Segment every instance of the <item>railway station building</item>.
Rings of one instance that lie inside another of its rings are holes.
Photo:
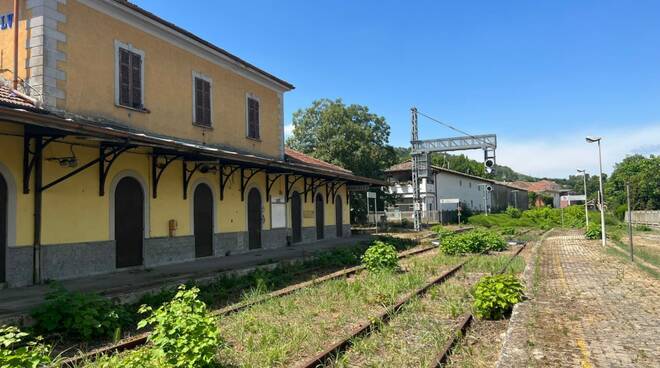
[[[13,287],[175,263],[316,242],[325,239],[350,236],[349,190],[385,184],[378,180],[358,176],[342,168],[284,147],[284,94],[294,88],[291,84],[125,0],[18,0],[0,0],[3,24],[0,30],[1,73],[0,100],[0,285]]]

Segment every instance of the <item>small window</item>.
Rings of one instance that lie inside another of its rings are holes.
[[[194,75],[193,80],[193,86],[194,90],[193,99],[194,108],[193,119],[194,123],[201,125],[210,127],[212,125],[211,118],[212,111],[211,104],[211,89],[212,87],[210,79],[199,75]]]
[[[472,184],[473,183],[469,182],[469,188],[472,188]]]
[[[118,104],[122,106],[138,109],[143,109],[143,58],[141,54],[133,51],[126,47],[118,47],[118,98]]]
[[[260,139],[259,128],[259,102],[256,98],[248,97],[247,100],[247,134],[248,138],[256,139]]]
[[[462,180],[459,180],[459,186],[462,186]]]

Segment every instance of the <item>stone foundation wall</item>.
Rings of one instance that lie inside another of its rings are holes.
[[[42,274],[44,280],[60,280],[121,271],[116,268],[115,241],[102,241],[70,244],[48,245],[42,246]],[[143,248],[144,267],[152,267],[195,260],[195,251],[194,236],[180,236],[178,237],[161,237],[144,239]],[[33,246],[7,247],[7,254],[7,273],[6,282],[9,287],[18,287],[32,284],[33,256]],[[213,257],[221,257],[249,252],[247,232],[214,233]],[[283,228],[262,231],[262,249],[286,248],[291,235],[291,229]],[[304,227],[302,231],[302,242],[295,245],[317,242],[315,227]],[[329,225],[324,228],[324,239],[336,239],[336,225]],[[350,237],[350,225],[343,225],[343,237]]]

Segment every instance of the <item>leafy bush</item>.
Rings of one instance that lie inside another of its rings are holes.
[[[652,228],[647,225],[642,224],[635,226],[635,230],[642,232],[648,232],[652,231]]]
[[[165,355],[160,349],[148,347],[135,350],[132,350],[121,354],[107,355],[100,357],[90,365],[95,368],[115,368],[119,367],[124,368],[167,368],[172,367],[165,359]]]
[[[507,226],[500,229],[500,233],[503,235],[515,235],[516,233],[516,231],[514,227]]]
[[[182,284],[173,299],[155,310],[145,305],[140,308],[140,313],[149,313],[147,317],[138,323],[138,328],[143,328],[147,326],[153,326],[153,330],[148,339],[164,353],[166,361],[174,367],[201,367],[211,365],[220,342],[219,332],[215,319],[207,310],[206,304],[196,298],[199,292],[197,288],[188,289]]]
[[[470,253],[479,253],[491,250],[500,251],[506,249],[507,244],[501,235],[493,231],[480,229],[470,231],[453,235],[441,239],[440,247],[443,252],[448,255],[454,255]]]
[[[601,239],[602,235],[601,229],[601,225],[598,223],[590,223],[589,226],[585,232],[585,236],[587,239],[591,239],[593,240],[597,239]]]
[[[431,227],[431,231],[435,232],[438,236],[438,238],[440,238],[453,234],[453,231],[448,229],[443,226],[438,224]]]
[[[406,250],[416,246],[418,243],[416,240],[407,238],[401,238],[392,236],[382,235],[376,238],[376,240],[392,245],[397,251]]]
[[[39,337],[31,341],[24,341],[30,335],[21,331],[17,327],[11,326],[2,326],[0,329],[0,367],[13,367],[20,368],[24,367],[28,368],[44,366],[52,362],[50,355],[50,347],[41,343],[41,338]]]
[[[509,205],[505,211],[505,212],[509,217],[514,218],[520,218],[522,214],[522,212],[520,209],[510,206]]]
[[[584,227],[586,222],[585,219],[585,214],[584,207],[579,205],[572,205],[564,208],[564,226],[567,227],[579,228]]]
[[[484,319],[500,319],[510,312],[513,306],[523,300],[523,286],[515,275],[507,274],[502,275],[490,276],[484,277],[476,284],[474,294],[475,300],[473,305],[475,309],[477,316]]]
[[[537,227],[543,229],[548,229],[552,227],[561,223],[561,215],[558,209],[554,209],[549,207],[542,207],[528,210],[523,212],[521,219],[527,219],[533,223]]]
[[[362,264],[370,271],[389,270],[397,268],[398,263],[398,256],[395,247],[391,244],[376,240],[367,250],[362,257]]]
[[[31,314],[35,321],[34,330],[41,334],[60,333],[68,337],[86,340],[97,337],[109,337],[115,335],[120,328],[132,321],[124,307],[97,294],[91,293],[70,292],[58,285],[54,285],[55,289],[47,295],[44,303],[33,310]]]

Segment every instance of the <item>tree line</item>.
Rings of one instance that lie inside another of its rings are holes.
[[[338,165],[352,171],[357,175],[383,179],[385,170],[393,165],[410,160],[410,147],[394,147],[389,144],[390,127],[384,117],[370,111],[367,106],[355,104],[346,104],[340,99],[320,99],[315,101],[308,107],[295,112],[292,119],[293,129],[292,135],[287,139],[287,146],[318,159]],[[604,176],[606,202],[609,209],[621,216],[625,203],[625,183],[630,181],[633,209],[660,209],[660,156],[632,155],[617,163],[610,177]],[[514,181],[535,181],[541,179],[519,173],[504,165],[499,165],[493,174],[486,174],[483,163],[473,160],[462,154],[432,154],[431,159],[432,164],[444,168],[493,180]],[[351,221],[360,222],[366,218],[366,199],[363,193],[351,197]],[[571,174],[568,178],[556,178],[550,179],[577,193],[583,193],[583,177]],[[587,175],[587,190],[589,199],[595,199],[598,191],[598,175]],[[378,208],[382,209],[392,198],[381,192]]]

